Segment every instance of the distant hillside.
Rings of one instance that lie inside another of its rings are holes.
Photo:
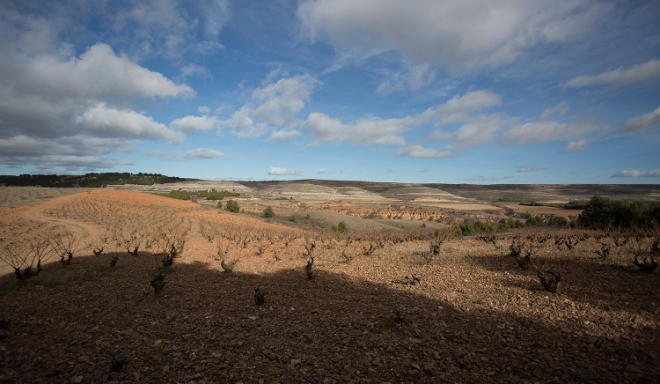
[[[18,176],[8,175],[0,175],[0,185],[5,186],[35,186],[50,187],[69,188],[73,187],[92,188],[102,187],[108,185],[123,185],[127,184],[146,185],[173,183],[189,180],[187,179],[167,176],[159,174],[139,173],[135,174],[129,173],[90,173],[83,175],[39,175],[23,174]]]

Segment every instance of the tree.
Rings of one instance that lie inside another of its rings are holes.
[[[291,216],[289,220],[290,221],[295,223],[299,222],[297,220],[297,218],[295,214]]]
[[[275,213],[270,205],[266,207],[263,212],[265,218],[271,218],[275,216]]]
[[[240,212],[240,207],[238,203],[236,201],[232,200],[228,200],[225,206],[225,210],[235,213],[236,213]]]
[[[346,233],[348,230],[347,224],[343,221],[341,221],[337,226],[337,232],[342,233]]]

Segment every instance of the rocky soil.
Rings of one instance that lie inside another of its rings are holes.
[[[429,240],[394,241],[388,234],[379,239],[372,234],[329,235],[283,227],[254,217],[202,209],[196,205],[132,192],[96,191],[0,210],[3,241],[20,238],[22,233],[36,236],[48,226],[69,226],[90,240],[75,256],[71,265],[51,264],[21,287],[11,273],[0,277],[0,321],[0,328],[0,383],[92,383],[115,382],[165,383],[429,383],[434,382],[493,383],[649,383],[660,382],[660,273],[643,274],[631,265],[631,256],[622,251],[602,262],[593,252],[598,244],[589,239],[570,252],[546,243],[534,245],[534,261],[541,267],[562,272],[562,283],[557,294],[544,291],[534,271],[522,271],[507,253],[512,234],[499,238],[495,245],[471,238],[443,243],[440,254],[428,263],[421,255],[429,249]],[[154,211],[167,210],[167,219],[187,228],[185,249],[172,266],[161,270],[166,284],[158,296],[150,284],[160,260],[147,248],[135,256],[109,246],[100,256],[92,256],[91,250],[113,224],[124,223],[122,214],[146,230]],[[308,279],[304,267],[309,259],[305,248],[315,241],[313,279]],[[239,260],[233,273],[222,272],[218,257]],[[255,287],[267,293],[263,305],[255,305]],[[108,265],[113,253],[120,256],[114,269]],[[363,251],[375,244],[375,249],[368,257]],[[229,247],[227,255],[216,253]],[[353,258],[349,263],[341,253]]]

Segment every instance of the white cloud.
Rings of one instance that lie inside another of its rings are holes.
[[[105,104],[100,103],[95,106],[88,109],[78,119],[79,126],[96,135],[103,136],[127,136],[157,139],[163,139],[173,144],[180,144],[186,136],[181,133],[170,129],[164,125],[153,121],[151,117],[145,116],[136,112],[128,110],[121,110],[106,106]]]
[[[660,59],[652,59],[645,63],[634,65],[626,69],[619,68],[605,72],[595,76],[583,75],[576,77],[563,84],[564,87],[577,87],[575,88],[590,86],[607,84],[620,85],[618,86],[651,81],[660,80]]]
[[[184,157],[188,159],[213,159],[226,157],[226,154],[219,151],[205,148],[199,148],[193,150],[187,151]]]
[[[24,71],[20,71],[20,78],[12,79],[13,87],[17,93],[36,93],[43,96],[58,97],[84,97],[95,98],[111,96],[131,97],[135,96],[150,97],[194,97],[196,93],[193,89],[186,85],[178,85],[159,73],[151,71],[132,62],[125,56],[116,56],[111,47],[105,44],[97,43],[91,47],[78,58],[72,57],[66,60],[54,55],[42,55],[30,60]]]
[[[361,57],[368,56],[370,51],[381,51],[385,49],[397,49],[417,63],[431,62],[440,63],[446,62],[452,67],[470,67],[486,64],[498,65],[513,62],[524,49],[546,42],[561,42],[577,36],[600,19],[602,15],[612,9],[612,5],[586,0],[565,0],[550,2],[539,0],[508,0],[500,1],[480,0],[461,2],[446,0],[420,0],[413,2],[405,0],[309,0],[301,3],[296,13],[301,22],[303,36],[312,41],[326,37],[340,51],[353,50],[359,52],[354,56]]]
[[[489,91],[478,90],[469,92],[462,96],[455,96],[444,104],[438,107],[437,110],[443,117],[443,121],[448,122],[455,121],[455,116],[462,116],[466,113],[492,108],[501,104],[501,95],[496,94]]]
[[[570,141],[560,152],[562,153],[579,152],[587,150],[588,144],[588,142],[584,139],[578,139],[580,140]]]
[[[125,166],[132,166],[136,164],[131,160],[124,160],[120,162],[120,165]]]
[[[439,152],[432,148],[426,148],[419,145],[413,145],[401,149],[396,151],[395,154],[399,156],[403,156],[411,158],[441,159],[446,158],[452,155],[450,152]]]
[[[231,10],[229,4],[229,0],[209,0],[202,3],[205,26],[205,30],[208,35],[213,38],[217,38],[219,35],[221,30],[228,22],[231,16]]]
[[[199,130],[207,131],[219,125],[221,121],[217,117],[205,115],[201,116],[194,116],[190,115],[182,118],[173,120],[170,124],[171,127],[184,131],[184,132],[193,133]]]
[[[569,112],[570,108],[567,102],[563,101],[554,107],[548,108],[543,111],[540,116],[540,119],[546,119],[549,117],[553,116],[557,116],[561,117],[566,115]]]
[[[111,14],[114,30],[123,32],[120,39],[131,47],[132,51],[145,55],[159,55],[174,58],[183,57],[189,50],[200,53],[199,45],[209,45],[220,44],[214,41],[218,36],[220,31],[228,21],[231,15],[227,0],[204,0],[197,3],[197,7],[191,6],[184,7],[176,1],[170,0],[149,0],[137,2],[125,7],[106,9],[100,7],[100,12],[106,15]],[[209,40],[198,42],[198,36],[204,34]],[[203,34],[200,29],[200,18],[204,29]]]
[[[131,142],[123,139],[111,138],[92,138],[80,135],[67,136],[52,138],[29,137],[24,135],[18,135],[4,139],[0,137],[0,156],[6,159],[15,157],[23,159],[27,159],[53,155],[77,156],[86,156],[107,154],[122,149],[131,149]]]
[[[630,170],[626,170],[616,173],[611,176],[612,178],[616,177],[627,178],[655,178],[660,177],[660,169],[649,171]]]
[[[176,84],[158,72],[151,71],[135,63],[124,55],[116,55],[108,45],[99,43],[90,47],[78,57],[74,56],[72,46],[62,45],[60,50],[48,50],[35,54],[12,47],[11,43],[0,48],[0,53],[4,60],[0,65],[0,150],[5,162],[10,161],[17,164],[38,164],[48,156],[86,157],[118,151],[123,152],[131,150],[135,143],[131,138],[146,138],[166,141],[173,144],[181,143],[186,137],[183,133],[172,130],[145,114],[128,109],[134,100],[145,106],[153,98],[192,97],[196,93],[187,85]],[[21,32],[16,32],[18,38],[13,44],[20,40]]]
[[[329,170],[325,168],[320,168],[317,173],[320,174],[331,174],[335,173],[335,171]]]
[[[35,163],[37,167],[40,171],[45,173],[46,170],[50,170],[54,171],[61,167],[70,172],[77,171],[81,169],[87,171],[94,171],[98,168],[113,168],[116,164],[116,162],[111,160],[90,156],[46,156],[48,157],[39,158]],[[54,172],[58,174],[62,172]]]
[[[533,122],[520,125],[503,133],[502,137],[502,141],[506,144],[514,142],[522,146],[535,145],[555,141],[572,140],[602,130],[602,128],[589,123],[561,123],[553,121],[541,121],[539,122]]]
[[[211,109],[205,106],[199,106],[198,109],[198,113],[201,115],[208,115],[211,111]]]
[[[189,76],[198,75],[205,78],[212,78],[211,72],[205,67],[195,64],[189,64],[181,68],[181,73],[184,78]]]
[[[535,167],[521,166],[517,166],[513,168],[517,168],[519,173],[531,173],[536,172],[542,170],[546,169],[545,168],[534,166]]]
[[[408,89],[415,91],[430,85],[436,77],[437,73],[429,64],[422,64],[420,65],[412,66],[404,73],[397,72],[391,75],[379,85],[376,91],[380,94],[386,95],[396,91],[404,91]]]
[[[283,125],[290,123],[310,99],[313,89],[322,83],[308,74],[303,74],[281,79],[274,83],[266,84],[264,87],[256,89],[252,94],[252,98],[256,101],[260,103],[255,112],[258,117],[263,121],[270,124]]]
[[[512,126],[517,123],[517,119],[501,114],[478,114],[474,115],[465,115],[461,117],[459,122],[466,121],[457,129],[453,132],[448,132],[436,131],[432,133],[431,139],[439,141],[450,140],[449,144],[445,146],[445,149],[455,151],[468,147],[474,147],[495,142],[500,132],[503,128]],[[456,115],[451,118],[459,120]]]
[[[415,116],[403,118],[381,119],[377,117],[369,116],[363,118],[352,124],[344,124],[338,119],[334,119],[325,114],[316,112],[310,114],[307,120],[301,124],[301,128],[305,130],[310,130],[314,139],[335,142],[339,142],[347,140],[363,145],[405,145],[405,141],[401,134],[408,131],[411,126],[418,125],[422,122],[419,118]]]
[[[291,176],[289,175],[298,176],[302,175],[306,172],[299,170],[294,170],[283,168],[274,167],[270,167],[270,169],[268,173],[269,175],[284,176]]]
[[[660,125],[660,107],[651,112],[634,117],[628,120],[621,129],[624,132],[633,132],[648,129]]]
[[[268,140],[273,141],[284,141],[289,140],[302,134],[300,131],[294,130],[278,130],[280,131],[273,132]]]
[[[253,138],[258,137],[266,133],[268,130],[267,124],[261,123],[257,123],[252,119],[253,109],[248,105],[244,105],[243,107],[234,113],[230,119],[221,122],[221,126],[226,126],[230,128],[235,136],[243,138]]]

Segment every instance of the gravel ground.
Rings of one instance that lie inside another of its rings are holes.
[[[133,256],[121,251],[116,268],[109,268],[111,253],[91,257],[91,248],[82,249],[70,265],[48,264],[40,274],[19,287],[13,275],[0,276],[0,318],[11,322],[0,334],[0,383],[82,383],[123,382],[158,383],[446,383],[566,383],[573,382],[660,383],[659,273],[643,274],[630,265],[631,257],[621,252],[604,261],[594,258],[595,240],[584,241],[572,251],[560,250],[546,243],[534,247],[535,264],[562,272],[561,289],[555,294],[543,291],[535,272],[521,270],[507,253],[512,234],[499,239],[497,247],[475,239],[451,240],[429,264],[422,256],[430,241],[420,240],[400,242],[357,234],[337,238],[285,229],[260,221],[259,233],[248,232],[259,219],[239,215],[219,214],[179,203],[170,210],[189,226],[185,248],[172,267],[163,269],[165,286],[162,294],[156,295],[149,282],[157,272],[157,260],[149,250]],[[76,200],[51,200],[45,215],[66,226],[63,207],[80,207],[77,215],[66,214],[66,221],[80,220],[90,232],[94,224],[82,211],[84,207],[110,207],[93,193],[86,199],[99,199],[95,204],[77,205]],[[215,252],[227,246],[238,263],[233,273],[223,273]],[[313,280],[307,278],[304,267],[308,259],[305,248],[315,241]],[[266,292],[264,305],[255,305],[254,291],[257,287]],[[10,236],[20,234],[21,220],[13,218]],[[209,239],[209,228],[233,227]],[[367,257],[363,251],[374,243],[376,249]],[[341,252],[354,257],[348,265]],[[16,216],[28,210],[11,209]],[[254,239],[245,246],[245,235]],[[149,203],[135,199],[135,206]],[[24,224],[37,228],[32,220]]]

